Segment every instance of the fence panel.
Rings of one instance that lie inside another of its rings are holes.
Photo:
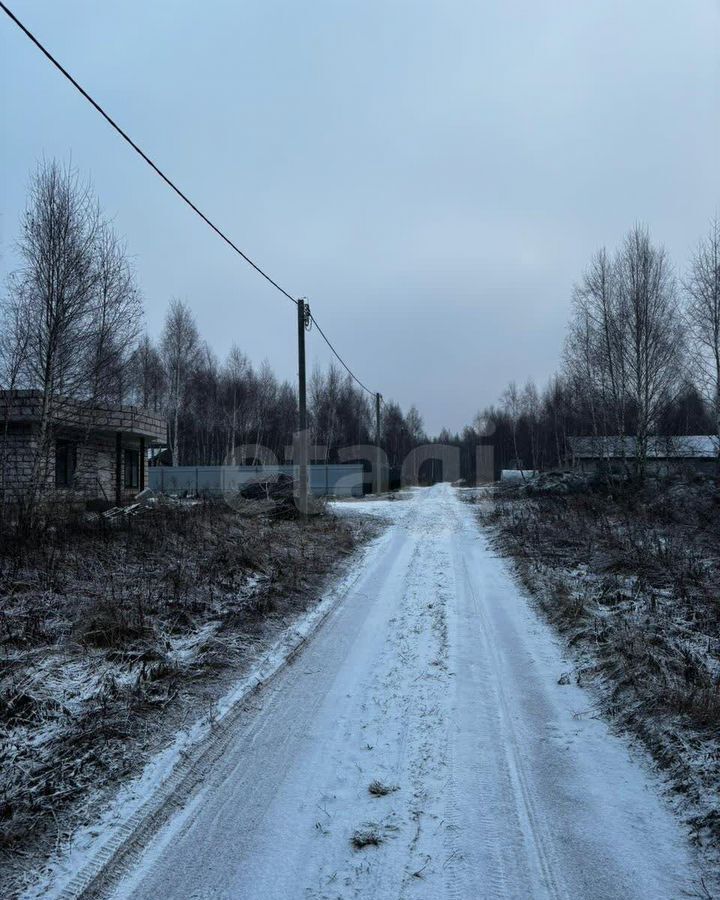
[[[172,494],[198,494],[206,496],[220,496],[226,493],[235,493],[246,483],[283,474],[297,478],[297,467],[290,465],[275,466],[206,466],[202,467],[186,466],[179,467],[153,466],[149,468],[148,486],[154,491]],[[309,465],[309,485],[311,493],[316,496],[346,497],[363,495],[363,466],[359,464],[337,464],[321,465]]]

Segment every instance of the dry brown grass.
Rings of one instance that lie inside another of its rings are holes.
[[[20,847],[55,831],[62,810],[83,800],[89,789],[107,784],[134,770],[172,722],[178,705],[190,716],[192,704],[221,674],[240,666],[268,628],[277,628],[317,599],[321,580],[355,544],[359,534],[331,515],[318,515],[306,521],[273,515],[246,517],[223,505],[167,504],[145,510],[140,516],[112,521],[73,513],[45,522],[42,531],[30,535],[5,531],[0,542],[0,846],[5,864]]]
[[[516,560],[518,576],[578,656],[577,678],[597,685],[604,710],[615,723],[639,737],[695,812],[689,814],[699,841],[720,843],[720,492],[714,479],[652,483],[615,496],[596,494],[526,496],[522,491],[499,491],[487,522],[496,526],[497,546]]]

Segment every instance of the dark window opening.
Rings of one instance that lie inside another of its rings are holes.
[[[124,484],[125,488],[139,488],[139,468],[140,462],[138,450],[130,449],[124,449]]]
[[[75,475],[77,460],[77,452],[76,447],[72,442],[61,440],[57,440],[56,445],[55,472],[55,482],[56,486],[67,487],[72,485]]]

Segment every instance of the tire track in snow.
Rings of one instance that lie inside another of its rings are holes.
[[[470,618],[455,620],[455,629],[471,627],[473,637],[477,642],[473,659],[457,658],[457,634],[453,646],[452,665],[472,668],[479,673],[474,677],[475,693],[472,699],[475,730],[480,738],[460,762],[457,757],[458,727],[450,739],[446,813],[449,825],[446,837],[446,890],[449,897],[465,898],[472,891],[485,898],[503,898],[521,896],[546,897],[550,900],[562,900],[569,897],[555,871],[555,860],[534,807],[502,682],[502,676],[491,626],[467,567],[467,561],[461,549],[463,539],[477,539],[476,531],[470,533],[456,503],[445,504],[444,515],[453,522],[454,542],[453,561],[456,613],[469,604]],[[475,804],[458,803],[457,777],[467,786],[469,780],[477,789]],[[468,810],[469,806],[474,828],[475,848],[467,854]],[[471,710],[459,708],[462,701],[457,695],[453,709],[455,722],[469,715]],[[507,828],[514,819],[515,829]]]
[[[447,574],[450,569],[449,552],[428,554],[427,537],[436,522],[422,516],[422,504],[418,508],[407,530],[412,536],[413,548],[405,574],[401,600],[391,619],[382,654],[370,682],[361,689],[371,697],[370,705],[379,712],[369,725],[379,732],[385,729],[388,722],[398,720],[397,730],[385,742],[386,761],[380,768],[381,774],[401,789],[383,800],[371,800],[371,806],[382,805],[398,828],[370,864],[356,866],[340,880],[354,895],[364,897],[396,897],[415,896],[414,889],[426,881],[429,857],[424,850],[424,822],[438,821],[439,785],[444,779],[445,745],[436,738],[446,728],[447,662],[446,605],[452,594],[447,588]],[[336,896],[329,891],[321,893],[309,892],[309,896],[326,897]],[[434,791],[429,783],[433,772],[436,785]]]
[[[469,595],[478,622],[477,632],[484,651],[491,663],[495,676],[491,691],[497,699],[499,738],[505,754],[506,769],[512,788],[528,861],[537,878],[537,883],[544,886],[546,895],[553,900],[570,900],[557,869],[556,858],[536,810],[529,784],[503,685],[502,672],[492,632],[492,627],[468,572],[466,559],[462,558],[458,561],[463,588]],[[499,886],[505,891],[503,878]]]
[[[423,891],[441,863],[437,856],[435,836],[442,823],[442,798],[447,777],[447,765],[448,689],[451,676],[448,670],[447,617],[447,605],[452,595],[448,585],[449,555],[444,549],[442,553],[433,553],[431,568],[433,578],[431,591],[423,599],[423,616],[430,640],[420,640],[419,645],[425,649],[416,676],[416,700],[419,711],[418,721],[421,734],[414,760],[409,774],[415,802],[412,814],[415,819],[415,832],[408,850],[401,898],[415,896],[421,880]],[[429,574],[425,572],[422,579],[427,584]]]

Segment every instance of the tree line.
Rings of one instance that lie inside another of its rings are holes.
[[[664,248],[653,243],[646,226],[633,226],[613,254],[603,247],[595,253],[573,290],[571,313],[560,370],[541,391],[531,380],[521,387],[513,381],[502,394],[499,404],[484,409],[461,435],[441,435],[441,439],[458,444],[463,452],[463,476],[474,478],[474,456],[470,449],[478,443],[493,443],[496,469],[514,467],[540,470],[560,466],[567,460],[569,436],[633,436],[637,453],[632,462],[636,475],[645,474],[649,437],[696,434],[720,436],[720,223],[716,218],[698,244],[685,273],[676,273]]]
[[[53,161],[39,165],[33,174],[17,243],[21,265],[9,278],[0,303],[0,390],[33,388],[42,394],[37,463],[40,467],[65,398],[89,404],[133,404],[159,413],[167,419],[167,449],[173,464],[207,465],[253,461],[253,446],[262,445],[282,461],[298,424],[296,386],[278,379],[267,362],[257,367],[237,345],[220,361],[203,337],[187,302],[171,300],[162,332],[156,342],[143,332],[143,301],[131,259],[88,185],[74,171]],[[493,444],[496,467],[547,469],[564,463],[570,436],[634,436],[637,445],[636,470],[642,475],[651,435],[720,434],[720,224],[714,220],[683,273],[677,275],[665,250],[653,242],[645,226],[632,227],[614,253],[602,248],[592,258],[573,290],[571,313],[561,366],[541,391],[531,380],[521,387],[511,382],[497,403],[481,411],[459,435],[443,430],[433,441],[459,446],[463,478],[474,479],[478,444]],[[335,366],[310,374],[307,401],[312,444],[324,447],[321,460],[337,462],[340,448],[376,442],[373,399]],[[411,449],[429,441],[416,407],[405,412],[392,401],[383,404],[380,442],[392,467],[399,467]]]
[[[155,341],[144,332],[143,302],[133,265],[123,242],[103,214],[92,189],[70,168],[53,161],[40,164],[31,176],[29,193],[17,243],[20,265],[10,276],[0,302],[0,390],[11,391],[30,388],[39,391],[42,399],[34,478],[36,485],[66,399],[86,404],[136,405],[156,412],[167,418],[167,447],[173,464],[209,465],[253,461],[254,451],[241,449],[261,445],[283,460],[297,426],[297,395],[295,386],[276,377],[268,363],[256,367],[236,344],[221,361],[206,342],[186,301],[171,300],[160,337]],[[334,366],[313,371],[308,383],[308,405],[312,444],[326,447],[322,457],[329,462],[337,460],[339,448],[375,441],[375,415],[372,399]],[[381,440],[393,465],[399,466],[411,447],[425,438],[419,413],[413,406],[406,416],[395,402],[383,406]]]
[[[297,390],[290,382],[278,380],[267,362],[256,368],[238,345],[233,345],[224,361],[220,361],[206,342],[202,340],[195,320],[187,304],[175,299],[170,304],[162,333],[157,344],[144,335],[130,363],[131,375],[129,381],[134,401],[140,406],[165,413],[168,421],[168,445],[171,457],[179,464],[208,465],[252,463],[257,459],[255,447],[266,449],[282,462],[297,430]],[[376,443],[375,407],[371,397],[333,363],[326,370],[314,369],[308,381],[308,424],[317,462],[339,462],[341,448]],[[404,414],[398,404],[390,400],[382,407],[380,440],[392,467],[399,467],[411,448],[426,440],[422,420],[414,405]]]

